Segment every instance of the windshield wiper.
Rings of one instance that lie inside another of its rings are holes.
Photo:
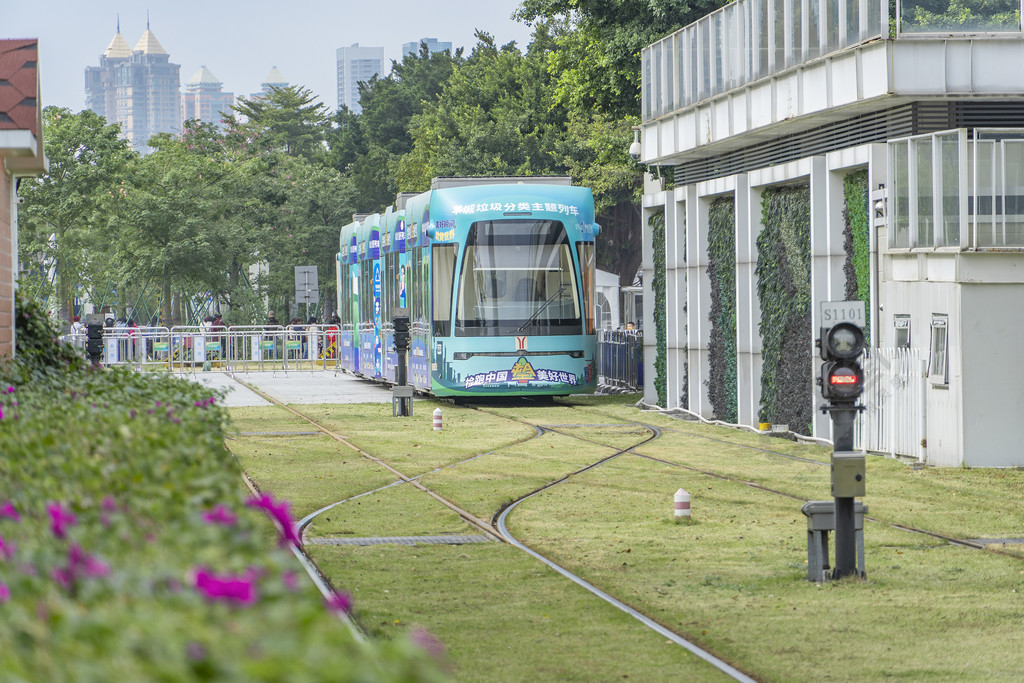
[[[541,307],[539,307],[535,313],[518,328],[518,331],[523,331],[536,320],[539,315],[557,298],[564,292],[568,285],[562,285],[556,292],[545,300]]]

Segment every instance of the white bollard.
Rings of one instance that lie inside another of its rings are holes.
[[[442,411],[440,408],[436,408],[433,412],[433,430],[438,431],[442,430]]]
[[[677,522],[685,518],[687,520],[691,519],[690,498],[690,493],[681,488],[675,493],[674,500],[674,515]]]

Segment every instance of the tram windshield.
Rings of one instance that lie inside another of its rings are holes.
[[[521,219],[476,222],[471,226],[466,240],[458,291],[455,335],[460,336],[498,336],[536,334],[580,334],[582,330],[581,310],[572,253],[564,225],[557,221]]]

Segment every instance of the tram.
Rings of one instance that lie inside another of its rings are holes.
[[[395,383],[398,358],[393,346],[394,315],[407,313],[410,325],[407,379],[416,389],[442,397],[551,396],[593,392],[596,384],[595,273],[597,232],[591,189],[572,186],[568,177],[518,178],[435,178],[431,190],[414,196],[400,195],[397,205],[342,227],[337,262],[338,309],[341,320],[339,364],[362,377]]]

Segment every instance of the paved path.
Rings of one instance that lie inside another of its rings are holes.
[[[387,403],[391,401],[390,390],[383,386],[342,373],[336,374],[330,371],[313,372],[257,372],[229,374],[218,372],[202,372],[181,375],[182,379],[197,382],[209,387],[226,390],[227,394],[222,404],[228,407],[262,406],[271,404],[244,385],[250,385],[286,404],[312,404]]]

